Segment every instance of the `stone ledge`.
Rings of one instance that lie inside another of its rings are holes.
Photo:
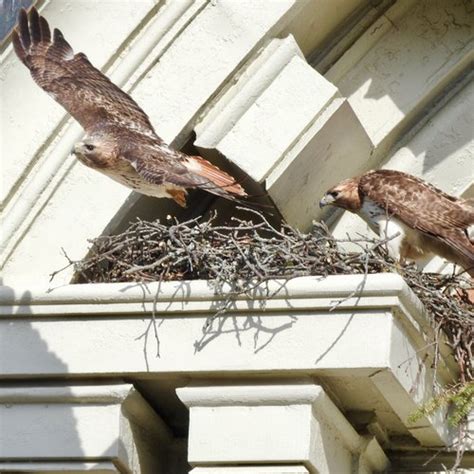
[[[343,275],[326,277],[303,277],[288,281],[273,281],[254,290],[252,297],[238,298],[228,312],[220,316],[203,332],[208,320],[220,306],[220,299],[209,281],[153,283],[148,285],[125,283],[121,284],[71,285],[50,290],[1,288],[0,345],[0,377],[4,380],[47,376],[56,378],[77,377],[110,378],[120,374],[129,378],[186,376],[243,377],[308,375],[322,377],[337,388],[337,380],[348,378],[356,382],[357,390],[365,390],[372,395],[356,408],[379,413],[385,423],[401,435],[411,434],[424,445],[448,445],[450,434],[440,414],[410,426],[407,415],[429,397],[434,382],[443,385],[455,379],[455,366],[448,348],[443,348],[436,373],[431,369],[432,345],[428,344],[431,329],[420,303],[398,274],[374,275]],[[395,425],[383,414],[389,411],[400,420]],[[153,331],[153,313],[156,324],[156,341],[149,331]],[[334,309],[335,303],[342,298],[345,302]],[[347,409],[354,410],[349,396]]]
[[[121,474],[115,465],[111,462],[100,461],[100,462],[65,461],[51,462],[32,461],[4,462],[0,460],[0,468],[1,472],[11,474],[9,473],[29,474],[33,473],[38,474],[49,474],[53,473],[64,474],[80,474],[84,473],[99,474]]]
[[[89,306],[88,314],[94,314],[93,305],[101,313],[115,313],[117,309],[112,304],[129,304],[128,312],[143,312],[142,304],[155,304],[157,309],[163,309],[159,305],[166,304],[166,311],[174,310],[168,303],[178,304],[177,310],[182,311],[185,304],[198,303],[191,309],[199,311],[199,303],[208,304],[206,309],[212,309],[208,303],[223,299],[216,291],[211,281],[203,280],[192,280],[188,281],[178,281],[143,283],[138,282],[118,283],[75,284],[49,288],[39,287],[16,287],[0,286],[0,314],[31,314],[45,315],[54,313],[54,307],[60,308],[63,314],[76,314],[77,309]],[[268,304],[279,305],[273,308],[287,308],[289,300],[305,301],[315,299],[315,303],[322,309],[330,309],[338,299],[348,298],[344,307],[365,307],[360,298],[371,298],[370,307],[383,307],[398,300],[421,311],[421,304],[399,274],[391,273],[364,275],[363,274],[300,277],[291,279],[272,280],[258,286],[249,293],[251,300],[245,295],[237,296],[236,301],[242,304],[242,309],[253,307],[256,300],[261,302],[261,310],[268,309]],[[231,288],[225,286],[220,290],[224,293]],[[358,294],[350,297],[354,291]]]
[[[190,474],[311,474],[306,467],[293,465],[289,466],[280,465],[262,466],[241,466],[229,465],[222,468],[218,466],[214,467],[210,466],[206,467],[196,467],[190,471]]]

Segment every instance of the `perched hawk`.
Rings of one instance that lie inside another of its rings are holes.
[[[17,55],[30,71],[35,81],[79,122],[86,132],[84,139],[73,147],[73,153],[84,164],[135,190],[140,193],[156,197],[170,197],[182,206],[186,205],[186,188],[199,188],[228,199],[247,195],[242,187],[230,176],[199,156],[190,156],[170,148],[156,134],[147,116],[132,98],[116,86],[111,81],[92,65],[83,53],[75,54],[58,29],[51,34],[48,23],[33,7],[28,15],[23,8],[19,15],[19,25],[13,33],[13,44]]]
[[[451,196],[418,178],[402,172],[391,170],[377,170],[368,172],[358,177],[344,180],[329,190],[320,201],[320,207],[331,204],[358,214],[383,238],[391,239],[387,242],[389,252],[394,259],[422,260],[434,254],[441,256],[463,267],[470,275],[474,277],[474,242],[470,240],[468,228],[474,225],[474,206],[468,201]]]

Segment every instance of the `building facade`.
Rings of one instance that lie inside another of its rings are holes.
[[[371,276],[358,296],[351,296],[360,285],[360,275],[294,279],[265,301],[256,288],[254,298],[238,300],[233,311],[221,319],[210,333],[203,334],[203,325],[219,304],[208,282],[152,284],[103,284],[71,285],[72,269],[64,270],[51,283],[50,275],[67,264],[62,249],[74,260],[87,255],[90,238],[119,230],[135,217],[184,216],[175,204],[142,197],[74,161],[68,153],[83,132],[64,110],[38,87],[13,52],[8,36],[1,47],[2,273],[0,331],[0,472],[118,472],[195,474],[441,472],[454,461],[456,431],[447,426],[443,411],[410,424],[409,415],[438,388],[456,380],[456,365],[447,343],[441,343],[441,355],[433,369],[433,330],[420,303],[397,274]],[[307,231],[313,219],[327,219],[337,237],[369,230],[352,214],[322,214],[317,205],[321,195],[337,181],[375,167],[398,169],[420,176],[455,196],[474,197],[474,87],[472,82],[474,7],[464,0],[114,0],[44,0],[36,4],[52,26],[60,28],[71,45],[134,97],[148,115],[158,134],[177,148],[192,148],[207,158],[251,177],[256,188],[265,189],[287,222]],[[442,271],[445,263],[435,258],[427,268]],[[473,466],[473,447],[465,454],[464,467]],[[337,311],[330,311],[336,298],[347,298]]]

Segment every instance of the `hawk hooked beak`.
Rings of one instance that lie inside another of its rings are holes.
[[[75,143],[72,149],[72,153],[75,154],[81,154],[84,150],[84,146],[83,142],[78,142],[76,143]]]
[[[319,207],[322,208],[328,205],[333,204],[336,199],[335,196],[329,193],[326,193],[319,202]]]

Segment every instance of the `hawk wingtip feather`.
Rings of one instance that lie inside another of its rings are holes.
[[[69,58],[73,56],[73,50],[69,43],[66,41],[62,33],[58,28],[54,28],[53,35],[53,45],[60,50],[63,55],[64,59],[71,59]]]
[[[51,40],[51,34],[48,22],[46,20],[44,17],[40,16],[39,18],[40,22],[40,29],[41,37],[42,41],[48,42],[48,44]]]
[[[28,13],[25,8],[21,8],[18,17],[18,27],[14,30],[17,34],[13,36],[15,51],[19,51],[25,57],[32,44],[38,44],[42,42],[50,42],[51,36],[49,25],[44,17],[40,16],[36,8],[32,7]],[[17,48],[21,43],[21,49]]]
[[[12,35],[12,41],[14,49],[17,55],[23,63],[25,63],[26,53],[17,30],[13,30]]]
[[[29,23],[30,37],[33,44],[37,44],[41,42],[40,18],[40,17],[36,8],[31,8],[29,15]]]
[[[19,37],[21,41],[24,50],[28,50],[31,44],[31,41],[29,28],[28,15],[26,9],[22,8],[19,13],[18,18],[18,25]]]

